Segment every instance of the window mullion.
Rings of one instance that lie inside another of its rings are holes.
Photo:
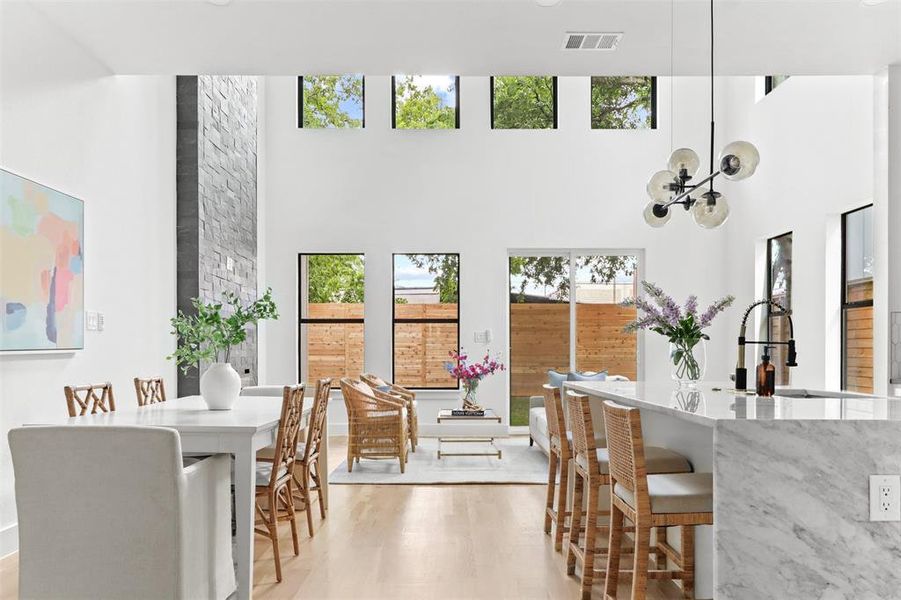
[[[569,259],[570,293],[569,295],[570,311],[570,371],[575,371],[577,354],[576,349],[577,345],[576,300],[576,282],[577,276],[576,269],[576,256],[574,252],[569,252]]]

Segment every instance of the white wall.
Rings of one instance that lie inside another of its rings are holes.
[[[86,332],[85,349],[74,354],[0,355],[0,428],[4,437],[0,447],[0,556],[15,550],[17,540],[12,467],[6,435],[11,427],[66,417],[63,385],[112,381],[116,393],[118,411],[136,410],[132,377],[161,375],[174,383],[175,369],[165,357],[175,347],[167,323],[175,308],[175,78],[105,76],[102,69],[77,47],[65,48],[66,76],[47,78],[36,63],[32,74],[23,69],[14,77],[4,73],[0,103],[0,166],[85,200],[85,308],[105,313],[105,332]],[[102,448],[97,456],[85,457],[87,461],[103,460]]]
[[[750,140],[759,148],[762,163],[753,177],[733,186],[730,194],[732,214],[726,228],[727,285],[737,297],[742,308],[764,295],[765,238],[793,231],[793,307],[799,366],[792,370],[792,384],[817,389],[824,385],[836,389],[840,386],[840,214],[874,201],[873,140],[873,76],[850,76],[846,77],[792,77],[758,102],[755,97],[755,77],[729,78],[725,98],[729,108],[726,138]],[[885,351],[876,347],[877,382],[885,384],[879,370],[885,368]],[[748,353],[748,368],[757,362],[759,351]],[[888,282],[877,273],[876,288],[884,288]],[[886,309],[876,301],[876,313]]]
[[[364,252],[366,256],[366,370],[391,375],[391,252],[461,252],[461,343],[470,348],[475,330],[493,330],[492,351],[507,347],[507,254],[509,249],[645,249],[646,276],[680,299],[697,292],[703,304],[729,292],[722,253],[726,232],[699,230],[686,213],[675,214],[666,229],[652,230],[641,220],[647,177],[664,166],[671,150],[670,80],[659,81],[660,128],[655,131],[594,131],[589,128],[589,78],[560,78],[558,131],[502,131],[489,129],[489,78],[462,77],[460,131],[395,131],[390,128],[390,77],[366,77],[366,128],[362,130],[297,130],[295,77],[267,77],[265,133],[267,208],[262,224],[265,246],[267,285],[272,285],[282,318],[266,325],[269,384],[296,380],[296,257],[298,252]],[[707,80],[700,78],[677,79],[675,145],[704,149],[708,135]],[[711,329],[708,378],[723,380],[731,373],[736,308]],[[650,334],[646,337],[646,375],[651,378],[668,377],[665,340]],[[506,377],[494,377],[480,385],[480,401],[507,417]],[[460,394],[433,392],[421,395],[420,422],[427,429],[438,408],[456,405]],[[332,417],[341,420],[339,402]]]

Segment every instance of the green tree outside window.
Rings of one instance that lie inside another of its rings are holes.
[[[555,101],[556,87],[555,76],[494,76],[493,81],[493,129],[551,129],[556,127]]]
[[[395,119],[394,123],[395,129],[455,129],[457,125],[456,88],[458,78],[451,76],[439,78],[403,75],[394,76]]]
[[[363,124],[364,101],[363,96],[363,76],[355,74],[327,75],[303,76],[302,81],[302,112],[303,120],[301,125],[305,128],[361,128]]]
[[[591,129],[649,129],[654,127],[654,113],[655,109],[653,95],[654,77],[620,76],[593,76],[591,80]]]
[[[308,298],[309,303],[364,303],[364,261],[362,255],[311,255],[307,258]]]

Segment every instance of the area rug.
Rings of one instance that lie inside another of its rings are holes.
[[[495,440],[503,458],[484,456],[445,456],[437,459],[437,438],[421,438],[416,452],[410,452],[405,474],[400,474],[398,460],[362,460],[353,466],[353,471],[348,473],[346,461],[329,474],[329,484],[376,484],[399,485],[456,484],[547,484],[548,458],[538,446],[529,446],[527,437],[513,437]],[[456,450],[445,445],[445,450]]]

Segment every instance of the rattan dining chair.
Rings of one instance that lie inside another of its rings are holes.
[[[405,466],[407,459],[407,424],[404,404],[400,401],[383,395],[378,395],[364,382],[347,378],[341,378],[340,383],[348,414],[348,437],[347,462],[348,472],[352,471],[354,461],[362,459],[398,459],[401,473],[405,472]]]
[[[67,403],[68,412],[70,417],[82,416],[88,414],[95,414],[99,411],[104,413],[111,412],[116,410],[112,384],[108,382],[101,384],[90,384],[78,386],[64,386],[64,391]]]
[[[309,536],[314,536],[310,491],[316,491],[318,496],[319,511],[322,519],[326,518],[326,509],[321,481],[322,466],[320,453],[322,446],[331,382],[330,377],[318,380],[310,416],[308,421],[306,442],[300,442],[298,450],[299,455],[294,472],[295,487],[294,492],[295,500],[300,500],[303,504],[298,508],[306,512]]]
[[[286,521],[290,523],[295,556],[299,554],[299,546],[293,488],[299,437],[303,412],[304,395],[304,384],[284,387],[282,407],[273,458],[257,458],[256,479],[256,511],[262,527],[254,528],[256,532],[269,538],[272,542],[277,582],[282,582],[281,561],[278,536],[278,523]],[[266,500],[265,507],[261,501]]]
[[[694,598],[694,525],[713,525],[713,511],[712,473],[649,474],[648,447],[644,446],[639,409],[604,401],[605,424],[609,447],[609,465],[611,488],[611,507],[605,592],[605,599],[616,599],[625,518],[633,523],[635,547],[648,547],[652,528],[681,527],[681,542],[679,552],[667,543],[665,534],[656,536],[655,553],[664,555],[676,565],[676,570],[649,569],[647,552],[634,552],[632,571],[632,600],[644,600],[648,578],[681,580],[683,598]]]
[[[134,377],[134,383],[138,405],[142,407],[147,405],[166,401],[166,396],[164,383],[161,377],[142,378]]]
[[[416,393],[404,387],[388,382],[381,378],[371,373],[365,373],[360,376],[362,381],[368,385],[376,392],[388,393],[401,399],[404,403],[407,411],[408,433],[411,451],[415,452],[418,441],[418,419]]]

